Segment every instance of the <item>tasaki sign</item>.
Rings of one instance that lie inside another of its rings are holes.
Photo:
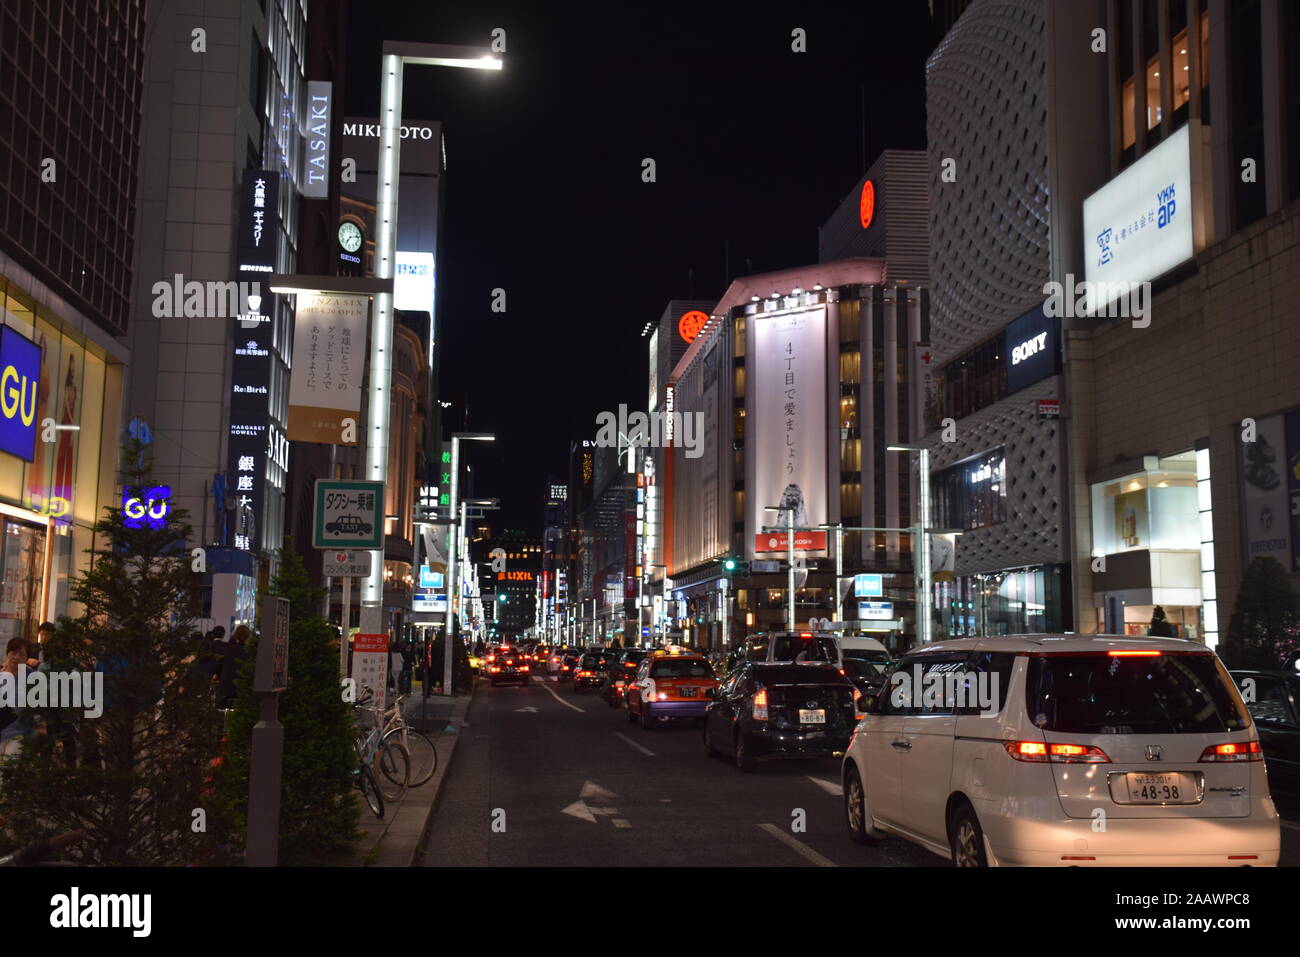
[[[29,462],[33,460],[37,427],[36,410],[41,363],[41,348],[9,326],[0,330],[0,450],[19,457]]]

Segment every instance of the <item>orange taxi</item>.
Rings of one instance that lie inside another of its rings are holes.
[[[657,650],[642,660],[633,679],[626,686],[625,700],[630,723],[639,721],[644,729],[652,730],[658,722],[682,718],[702,718],[719,683],[709,662],[704,656],[684,649]]]

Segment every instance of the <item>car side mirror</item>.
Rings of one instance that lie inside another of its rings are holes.
[[[856,708],[859,713],[870,713],[875,698],[875,694],[862,694],[856,702]]]

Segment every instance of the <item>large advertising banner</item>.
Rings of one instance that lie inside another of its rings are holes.
[[[1247,561],[1263,556],[1274,558],[1289,568],[1292,559],[1290,544],[1290,505],[1288,491],[1286,441],[1283,416],[1275,415],[1257,420],[1255,442],[1242,442],[1243,518]]]
[[[826,393],[826,314],[824,306],[802,312],[750,316],[754,339],[750,362],[752,408],[747,410],[746,432],[755,449],[752,464],[754,472],[747,482],[749,519],[756,534],[756,552],[771,536],[758,535],[764,525],[783,526],[789,521],[787,513],[766,511],[767,506],[793,507],[795,528],[814,528],[828,521],[826,487],[827,452]],[[826,549],[825,532],[796,535],[795,550],[818,551]],[[786,545],[784,534],[778,548]]]
[[[323,294],[299,294],[296,316],[287,428],[289,440],[344,445],[358,445],[360,433],[361,386],[364,369],[369,302],[367,297]],[[345,435],[343,421],[347,418],[353,419],[354,427]]]

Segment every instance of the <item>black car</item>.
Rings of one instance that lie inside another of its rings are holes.
[[[557,673],[557,681],[563,681],[572,678],[583,655],[579,652],[571,651],[562,653],[561,658],[560,666]]]
[[[837,757],[843,754],[858,719],[853,684],[832,664],[819,662],[795,663],[745,661],[730,673],[717,690],[705,713],[704,742],[708,754],[731,753],[741,771],[752,771],[759,759]]]
[[[618,707],[622,705],[625,686],[633,680],[640,662],[649,653],[642,649],[628,649],[608,665],[606,675],[607,680],[602,689],[602,697],[610,707]]]
[[[1230,674],[1240,690],[1257,728],[1269,779],[1270,793],[1289,802],[1300,802],[1300,675],[1293,671],[1232,670]]]
[[[579,693],[586,689],[600,686],[605,681],[605,661],[602,655],[588,653],[581,657],[572,673],[573,687],[575,692]]]
[[[889,669],[888,661],[879,663],[861,658],[850,657],[846,655],[843,660],[845,674],[862,695],[871,695],[879,691],[884,685]]]
[[[520,649],[510,647],[508,648],[498,648],[488,656],[487,669],[490,685],[494,687],[503,682],[517,683],[527,685],[530,681],[531,668],[530,663]]]

